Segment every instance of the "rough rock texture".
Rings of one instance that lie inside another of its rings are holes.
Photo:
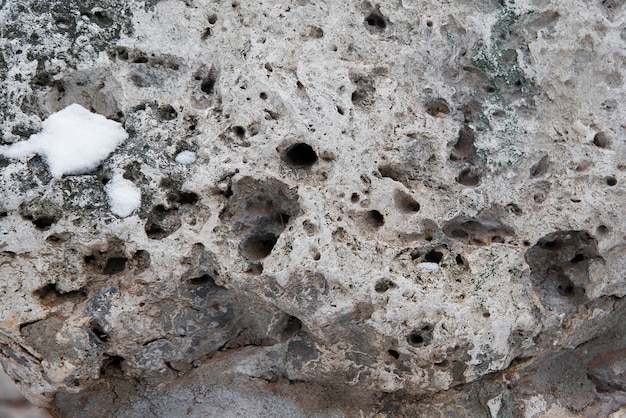
[[[253,412],[258,416],[622,416],[626,411],[626,235],[625,226],[626,142],[625,109],[626,13],[623,0],[560,2],[553,0],[470,0],[462,2],[399,0],[380,3],[300,0],[286,2],[173,0],[121,1],[3,0],[0,4],[0,110],[2,117],[0,144],[12,144],[38,132],[44,118],[74,102],[122,123],[131,137],[90,174],[53,178],[39,155],[22,161],[0,157],[0,364],[30,400],[60,416],[208,416],[235,416]],[[122,220],[109,211],[104,185],[119,174],[142,190],[142,208]],[[183,151],[195,152],[196,161],[175,158]]]

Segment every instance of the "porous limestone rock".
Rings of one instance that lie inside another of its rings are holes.
[[[121,123],[130,137],[92,172],[55,178],[40,155],[18,160],[0,156],[0,364],[30,400],[60,416],[202,416],[405,416],[618,416],[626,411],[626,334],[625,129],[626,12],[623,0],[564,2],[553,0],[384,1],[114,0],[2,0],[0,10],[1,146],[28,139],[49,115],[75,103]],[[114,178],[125,178],[141,191],[141,206],[126,218],[111,213],[106,184]]]

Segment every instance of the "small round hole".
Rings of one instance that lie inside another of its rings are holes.
[[[284,161],[289,165],[296,168],[307,168],[312,166],[318,161],[318,157],[316,153],[313,148],[309,145],[305,143],[297,143],[288,148],[284,154]]]
[[[609,228],[605,225],[599,225],[596,230],[597,234],[601,236],[602,236],[608,233],[609,232]]]
[[[360,198],[359,194],[357,193],[353,193],[350,199],[352,203],[356,203],[359,202]]]
[[[611,176],[607,176],[605,179],[607,185],[610,186],[614,186],[617,184],[617,180],[615,177]]]
[[[265,92],[261,92],[259,95],[260,99],[265,100],[266,100],[268,96],[267,95]]]
[[[384,216],[377,210],[372,210],[368,212],[368,216],[371,224],[375,227],[378,228],[384,225]]]
[[[246,131],[244,127],[240,126],[235,126],[233,129],[233,131],[237,136],[241,138],[245,136]]]
[[[408,342],[412,345],[416,346],[420,345],[424,343],[424,338],[419,334],[415,332],[412,332],[408,337]]]

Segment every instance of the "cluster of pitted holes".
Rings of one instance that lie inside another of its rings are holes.
[[[588,261],[597,256],[598,252],[597,240],[584,231],[570,230],[572,231],[556,231],[543,237],[530,249],[525,253],[525,259],[538,283],[551,283],[556,289],[559,295],[564,296],[576,302],[582,302],[585,297],[584,283],[589,280]],[[572,268],[582,286],[576,285],[569,276]],[[584,261],[588,266],[581,271],[575,266],[580,265],[585,266]],[[587,277],[582,277],[583,273]]]
[[[181,224],[180,218],[178,214],[179,207],[183,205],[194,205],[199,199],[198,195],[193,192],[181,192],[170,192],[167,197],[170,206],[168,209],[163,205],[157,205],[151,210],[144,228],[148,238],[159,240],[168,236],[180,228]]]
[[[201,36],[201,40],[205,40],[213,34],[213,30],[212,25],[214,25],[217,21],[217,15],[213,14],[212,14],[207,18],[208,22],[211,26],[206,27]]]
[[[75,291],[65,292],[61,292],[53,282],[35,291],[34,294],[40,298],[42,304],[46,306],[55,306],[67,301],[74,301],[79,302],[87,297],[88,293],[85,289],[80,289]]]
[[[253,260],[260,260],[266,257],[270,254],[278,240],[279,236],[273,233],[269,232],[268,233],[256,234],[246,239],[242,245],[242,252],[249,258]]]
[[[200,82],[200,89],[204,94],[210,95],[215,92],[215,87],[218,77],[218,72],[212,65],[208,70],[202,69],[197,70],[194,76],[195,80]]]

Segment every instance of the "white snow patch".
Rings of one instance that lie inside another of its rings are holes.
[[[439,266],[437,263],[431,262],[423,262],[417,264],[416,267],[418,269],[434,272],[440,271],[439,270]]]
[[[132,212],[140,207],[141,203],[141,192],[131,181],[127,180],[120,176],[116,176],[106,184],[105,189],[108,196],[108,199],[111,212],[116,215],[123,218],[129,216]]]
[[[120,123],[107,119],[101,115],[92,113],[78,104],[73,104],[49,116],[42,124],[42,131],[31,136],[28,140],[5,146],[0,146],[0,153],[9,158],[22,158],[34,154],[38,154],[42,156],[48,165],[52,176],[58,178],[66,174],[83,174],[96,168],[100,162],[106,158],[122,143],[128,138],[128,134]]]
[[[196,153],[191,151],[182,151],[176,156],[175,160],[177,163],[186,165],[195,163],[197,159]]]

